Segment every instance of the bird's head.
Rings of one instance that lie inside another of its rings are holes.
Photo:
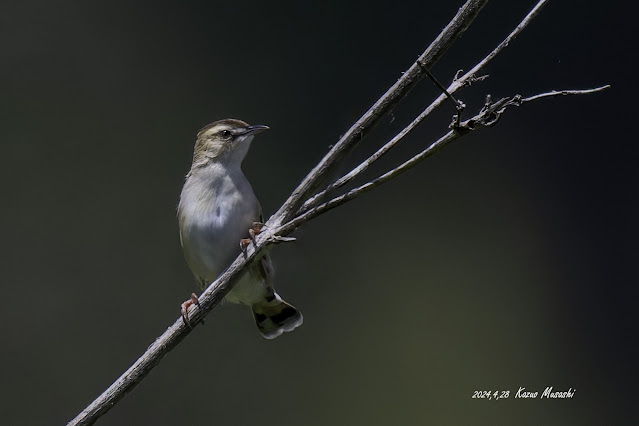
[[[241,120],[231,119],[224,119],[212,123],[206,126],[198,132],[194,152],[193,167],[201,167],[213,162],[220,163],[226,166],[240,166],[249,148],[255,134],[262,131],[269,129],[269,127],[264,125],[249,125]]]

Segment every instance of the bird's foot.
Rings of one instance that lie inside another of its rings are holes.
[[[249,236],[250,234],[252,239],[262,231],[265,226],[265,224],[260,222],[253,222],[253,224],[249,231]]]
[[[189,328],[193,328],[188,318],[188,311],[189,307],[195,304],[196,305],[200,308],[200,304],[198,296],[194,293],[192,293],[190,299],[181,304],[181,315],[185,325],[189,326]],[[201,323],[204,323],[203,319]]]
[[[252,241],[252,239],[246,238],[240,240],[240,247],[243,254],[246,259],[247,253],[247,249],[250,244]]]
[[[247,256],[247,248],[250,244],[250,243],[255,241],[255,236],[259,234],[263,229],[265,227],[264,223],[258,222],[253,222],[252,226],[249,230],[249,238],[241,239],[240,242],[240,247],[245,257]]]

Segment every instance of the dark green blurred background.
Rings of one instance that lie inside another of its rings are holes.
[[[636,28],[611,1],[579,5],[552,0],[528,30],[486,69],[491,78],[458,94],[475,112],[487,92],[495,96],[612,84],[612,89],[597,95],[546,100],[510,111],[496,127],[467,137],[393,182],[306,225],[296,233],[299,241],[274,250],[279,292],[303,311],[306,321],[301,328],[272,342],[261,339],[246,308],[223,305],[98,424],[103,425],[424,425],[540,425],[635,424],[631,384],[636,380],[638,249],[638,148],[634,122],[637,81],[629,61],[636,58]],[[0,14],[1,106],[0,147],[2,322],[0,425],[64,425],[118,377],[179,314],[179,305],[196,287],[180,250],[175,212],[196,132],[209,121],[232,117],[273,128],[258,137],[243,166],[269,216],[343,132],[401,75],[454,15],[463,0],[422,2],[412,6],[395,1],[348,3],[328,0],[315,7],[294,2],[207,2],[43,1],[3,1]],[[534,1],[494,0],[433,70],[446,83],[458,68],[468,69],[516,25]],[[425,80],[353,155],[351,166],[411,120],[438,92]],[[445,131],[453,111],[447,105],[373,171],[380,172],[408,157]],[[541,391],[547,386],[577,389],[573,400],[514,400],[518,387]],[[499,401],[471,399],[474,390],[511,390],[511,399]]]

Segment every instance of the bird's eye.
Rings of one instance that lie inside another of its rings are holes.
[[[232,133],[228,130],[222,130],[220,133],[221,137],[225,139],[230,139],[232,137]]]

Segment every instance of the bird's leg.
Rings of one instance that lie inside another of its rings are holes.
[[[264,223],[258,222],[253,222],[252,226],[249,230],[249,238],[241,239],[240,242],[240,247],[245,258],[247,254],[246,249],[250,243],[255,241],[255,236],[259,234],[263,229],[265,227]]]
[[[188,319],[188,310],[190,306],[194,304],[198,306],[199,309],[200,307],[200,303],[198,297],[195,293],[192,293],[190,299],[181,304],[181,315],[183,320],[185,324],[189,326],[189,328],[193,328],[192,327]]]

